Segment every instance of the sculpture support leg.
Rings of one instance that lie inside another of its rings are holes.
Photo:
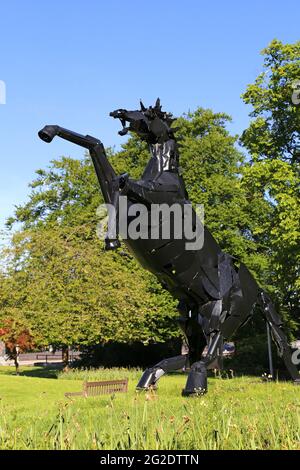
[[[282,328],[282,321],[277,313],[273,304],[268,296],[265,292],[261,292],[260,296],[259,303],[263,311],[263,313],[271,329],[273,338],[277,346],[279,354],[283,359],[286,366],[291,376],[295,383],[300,385],[300,376],[298,370],[296,366],[292,361],[292,352],[290,347],[286,336]]]
[[[146,390],[154,386],[160,378],[163,375],[168,372],[178,370],[184,368],[187,362],[188,355],[181,355],[163,360],[154,366],[146,370],[143,374],[137,386],[137,390]]]

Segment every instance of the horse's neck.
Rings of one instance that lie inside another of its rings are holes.
[[[155,181],[163,172],[167,171],[178,172],[178,153],[176,144],[175,140],[171,139],[163,143],[151,144],[150,149],[151,157],[145,169],[143,175],[141,179]]]

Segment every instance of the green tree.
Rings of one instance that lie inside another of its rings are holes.
[[[67,227],[48,226],[33,230],[27,229],[15,235],[13,241],[13,247],[10,251],[10,262],[7,269],[7,281],[1,300],[2,305],[1,312],[3,320],[13,313],[16,318],[22,316],[30,324],[36,343],[42,347],[51,344],[65,348],[74,345],[86,345],[113,340],[121,342],[144,341],[161,341],[167,336],[174,336],[176,329],[168,324],[173,313],[171,300],[166,300],[159,285],[150,282],[148,273],[142,270],[137,273],[135,262],[115,253],[101,252],[97,239],[91,240],[84,233],[85,226]]]
[[[6,318],[1,322],[0,333],[0,339],[5,343],[6,349],[8,352],[8,357],[14,361],[15,366],[16,370],[16,374],[19,375],[19,354],[32,350],[34,347],[33,337],[25,322],[25,323],[18,318]]]
[[[244,102],[252,106],[251,121],[249,126],[244,132],[241,138],[242,143],[249,153],[250,159],[243,169],[243,184],[250,199],[265,201],[269,207],[267,211],[268,217],[262,220],[261,225],[256,228],[255,235],[268,246],[269,265],[268,276],[269,287],[280,301],[286,319],[294,320],[294,326],[300,325],[299,318],[299,303],[300,285],[299,276],[300,268],[300,167],[299,151],[300,137],[300,108],[294,103],[292,98],[296,81],[300,79],[300,42],[293,44],[284,44],[277,40],[273,40],[267,48],[262,51],[264,58],[264,68],[253,84],[249,85],[243,96]]]
[[[231,120],[229,116],[223,113],[214,113],[210,110],[200,109],[194,113],[190,113],[176,122],[176,126],[179,126],[178,137],[181,144],[181,166],[190,198],[193,203],[203,203],[205,210],[205,223],[220,244],[222,249],[246,263],[260,281],[263,279],[267,262],[263,240],[259,240],[254,236],[255,231],[268,216],[268,206],[262,200],[250,201],[241,180],[241,175],[244,165],[244,155],[234,147],[238,136],[231,136],[226,128],[227,123]]]

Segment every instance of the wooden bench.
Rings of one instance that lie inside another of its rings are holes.
[[[87,381],[83,383],[83,390],[80,392],[69,392],[65,393],[65,397],[82,396],[84,397],[101,395],[106,394],[111,394],[115,393],[120,392],[126,393],[128,389],[128,379],[122,379],[124,380],[103,381],[91,382],[87,382]]]

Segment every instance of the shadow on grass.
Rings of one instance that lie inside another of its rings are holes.
[[[31,377],[38,378],[57,379],[59,374],[62,370],[62,367],[56,366],[55,367],[51,366],[47,367],[43,366],[39,367],[29,367],[21,366],[20,369],[19,376]],[[0,368],[0,375],[17,376],[15,369],[12,367],[8,368],[4,367],[6,368],[2,370]]]
[[[57,379],[58,377],[59,372],[61,372],[62,368],[63,367],[38,367],[38,368],[26,370],[22,370],[19,375],[21,376],[25,376],[38,378]]]

